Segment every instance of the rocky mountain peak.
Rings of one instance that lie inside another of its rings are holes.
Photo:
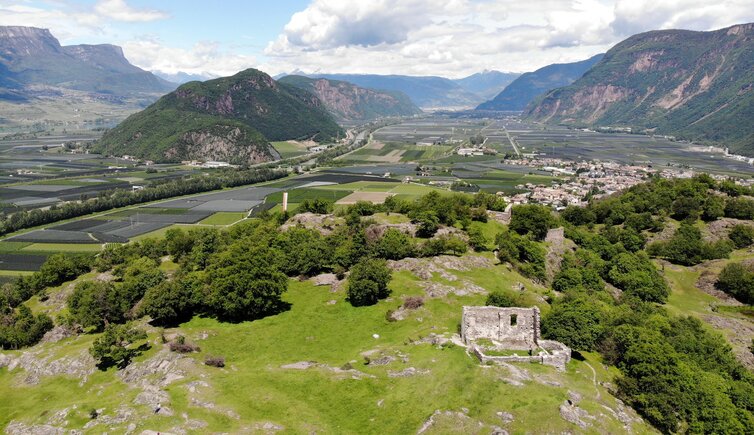
[[[26,57],[48,53],[55,53],[60,51],[61,47],[58,40],[51,34],[49,30],[40,28],[19,26],[0,26],[0,55],[6,59],[16,57]]]

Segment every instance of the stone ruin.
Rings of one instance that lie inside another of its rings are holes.
[[[557,367],[562,370],[571,358],[571,349],[563,344],[556,341],[541,339],[540,330],[540,312],[538,307],[526,308],[514,307],[464,306],[461,328],[461,337],[463,341],[482,363],[536,362]]]

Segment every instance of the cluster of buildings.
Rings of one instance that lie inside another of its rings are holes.
[[[562,209],[569,205],[584,206],[589,197],[597,197],[606,196],[629,188],[645,181],[649,175],[658,171],[646,166],[624,165],[612,162],[569,162],[558,159],[548,158],[528,158],[516,160],[505,161],[506,164],[527,166],[539,168],[562,178],[553,181],[550,185],[528,183],[515,186],[517,189],[525,192],[505,197],[506,201],[511,204],[517,204],[536,203],[550,206],[556,209]],[[663,170],[660,175],[670,177],[676,177],[685,175],[677,171]]]

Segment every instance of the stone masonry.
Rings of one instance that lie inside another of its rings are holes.
[[[461,338],[471,352],[483,363],[539,362],[563,370],[571,358],[571,349],[561,343],[550,340],[542,340],[540,334],[540,313],[537,307],[528,308],[510,307],[503,308],[499,307],[464,306],[461,327]],[[508,355],[498,355],[503,350],[515,351]],[[520,351],[526,351],[523,355]]]

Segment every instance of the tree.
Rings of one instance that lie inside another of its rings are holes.
[[[119,291],[119,295],[128,309],[137,303],[144,295],[148,289],[155,287],[165,280],[165,275],[159,268],[157,262],[147,257],[141,257],[129,263],[122,273],[122,285]]]
[[[190,319],[199,304],[199,293],[202,287],[196,274],[178,278],[172,281],[165,281],[154,287],[148,289],[140,305],[140,315],[152,317],[154,325],[175,325],[183,321]]]
[[[706,222],[713,221],[723,216],[724,216],[725,206],[725,201],[723,197],[714,194],[710,194],[703,202],[701,217]]]
[[[348,279],[347,300],[354,306],[367,306],[376,304],[378,300],[386,298],[390,292],[388,285],[391,278],[391,272],[384,260],[374,259],[363,259],[352,267]]]
[[[434,212],[430,211],[420,212],[414,219],[412,219],[414,223],[418,225],[417,231],[416,233],[418,237],[428,238],[433,236],[439,228],[439,220],[437,216]]]
[[[210,312],[222,320],[235,321],[252,320],[276,313],[285,308],[280,297],[287,288],[287,277],[279,271],[269,248],[261,244],[254,244],[249,241],[243,241],[232,245],[226,250],[212,257],[207,272],[208,293],[206,297]]]
[[[300,212],[307,212],[317,214],[328,214],[332,212],[333,208],[333,202],[320,198],[316,198],[314,199],[304,199],[300,204],[298,210]]]
[[[379,257],[391,260],[397,260],[412,256],[414,253],[413,245],[410,237],[404,233],[394,228],[389,228],[384,233],[377,243],[376,248],[376,253]]]
[[[542,334],[547,338],[559,341],[574,349],[586,351],[594,351],[605,333],[607,314],[605,308],[598,302],[584,298],[559,300],[553,306],[549,313],[544,317],[542,325]]]
[[[538,241],[544,240],[548,231],[554,224],[550,209],[545,206],[530,204],[513,207],[512,212],[511,220],[509,228],[521,235],[531,234],[534,239]]]
[[[131,307],[127,300],[116,290],[112,283],[97,281],[85,281],[78,284],[68,299],[67,304],[73,320],[85,328],[92,328],[97,331],[103,330],[105,326],[111,323],[119,323],[125,321],[125,314]]]
[[[729,239],[733,242],[734,246],[739,249],[744,248],[750,246],[754,243],[754,228],[750,226],[741,224],[736,224],[738,225],[733,226],[728,235]]]
[[[100,367],[105,368],[116,365],[121,369],[126,367],[134,357],[141,353],[142,349],[144,345],[136,347],[139,342],[147,338],[146,333],[142,330],[133,328],[130,324],[117,325],[115,324],[109,324],[105,329],[104,333],[93,342],[92,346],[89,350],[91,355],[97,360]]]
[[[21,305],[15,310],[9,310],[4,313],[0,309],[0,349],[17,349],[38,343],[45,333],[53,328],[53,322],[47,314],[41,313],[35,316],[29,308],[25,305]]]
[[[476,226],[471,226],[467,231],[467,235],[469,236],[469,240],[468,244],[474,251],[479,252],[488,250],[487,245],[488,241],[482,230]]]
[[[596,219],[595,213],[589,208],[570,205],[566,209],[561,212],[561,217],[566,221],[574,225],[580,226],[581,225],[585,225],[593,223]]]
[[[662,303],[666,301],[669,294],[669,288],[663,278],[645,253],[640,252],[638,253],[621,253],[611,260],[608,272],[608,281],[617,287],[629,294],[637,297],[643,301]]]

